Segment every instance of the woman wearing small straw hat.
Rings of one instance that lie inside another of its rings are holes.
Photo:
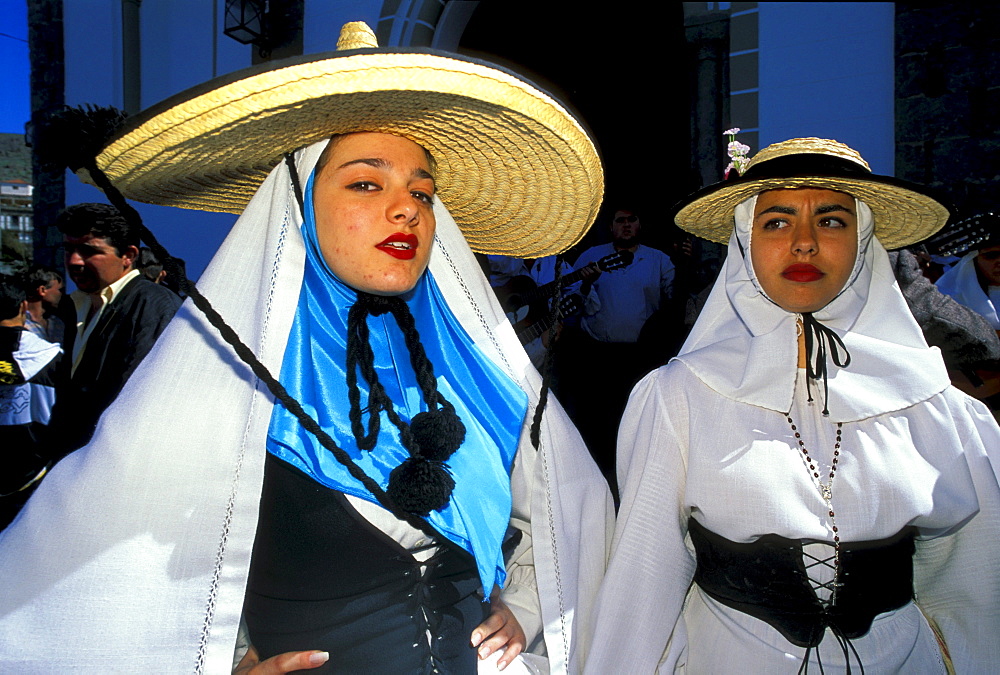
[[[604,181],[595,147],[584,129],[560,104],[521,78],[487,64],[433,53],[378,51],[366,25],[341,35],[340,52],[231,75],[170,100],[139,116],[84,167],[121,210],[130,211],[119,193],[147,202],[243,213],[190,299],[152,352],[103,419],[91,443],[58,464],[16,522],[0,536],[0,659],[18,673],[85,669],[106,672],[229,672],[239,632],[246,645],[235,655],[250,672],[471,672],[475,669],[577,671],[613,513],[604,483],[559,405],[538,403],[539,382],[469,249],[533,258],[566,249],[581,237],[597,213]]]
[[[945,224],[949,212],[915,185],[873,174],[859,154],[841,143],[820,139],[794,139],[765,148],[753,159],[743,177],[708,187],[685,200],[675,215],[680,227],[711,240],[730,242],[726,264],[680,356],[636,385],[619,433],[619,466],[622,500],[608,571],[598,598],[588,672],[797,672],[993,672],[1000,657],[1000,579],[998,557],[1000,498],[997,477],[1000,430],[982,405],[951,387],[938,351],[928,348],[893,279],[884,248],[901,247],[927,237]]]

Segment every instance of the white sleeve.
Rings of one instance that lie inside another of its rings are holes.
[[[526,635],[527,651],[533,651],[542,635],[542,625],[541,612],[534,566],[531,525],[531,496],[529,486],[534,477],[526,474],[535,466],[519,457],[515,461],[511,475],[513,501],[510,527],[520,532],[520,539],[507,560],[507,576],[502,595],[504,602],[511,608]],[[519,454],[529,451],[522,442]]]
[[[1000,465],[1000,429],[990,413],[981,403],[963,395],[956,395],[956,425],[964,442],[964,453],[979,502],[979,512],[952,534],[925,541],[918,540],[914,563],[914,586],[917,604],[932,623],[942,633],[957,673],[994,672],[1000,657],[1000,576],[998,569],[1000,533],[1000,490],[997,471]]]
[[[601,303],[596,288],[596,282],[590,285],[588,293],[584,297],[584,305],[583,316],[592,316],[598,313],[601,309]],[[576,262],[575,269],[578,270],[588,265],[601,259],[601,257],[595,247],[582,253]]]
[[[684,657],[687,639],[681,612],[694,573],[695,562],[685,543],[688,513],[684,503],[686,467],[686,403],[678,387],[671,384],[671,369],[684,366],[674,363],[649,374],[634,389],[620,427],[618,445],[618,475],[622,499],[607,573],[598,596],[592,650],[586,662],[586,673],[653,673],[661,663],[663,672],[671,672]]]
[[[664,259],[661,264],[661,271],[660,290],[662,295],[668,298],[673,298],[673,284],[676,272],[676,268],[667,254],[662,254]]]

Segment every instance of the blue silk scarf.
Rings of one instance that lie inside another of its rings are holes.
[[[501,547],[511,514],[510,472],[527,406],[527,394],[480,352],[454,316],[428,270],[413,290],[401,297],[409,307],[437,379],[439,390],[455,407],[466,428],[465,442],[446,462],[457,484],[446,508],[431,512],[427,519],[436,530],[474,556],[486,598],[506,577]],[[377,446],[370,452],[358,449],[350,427],[346,374],[347,317],[357,293],[339,280],[328,267],[318,247],[313,204],[313,176],[306,182],[303,233],[307,249],[302,287],[279,378],[288,391],[352,459],[385,490],[392,470],[410,456],[399,440],[399,431],[382,412]],[[322,485],[378,504],[377,499],[340,464],[282,405],[273,407],[266,450],[306,473]],[[426,409],[401,331],[391,313],[367,318],[377,374],[400,417],[407,421]],[[368,383],[359,375],[358,380],[362,403],[368,399]]]

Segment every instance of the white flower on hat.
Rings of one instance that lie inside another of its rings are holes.
[[[751,147],[735,140],[735,135],[740,132],[740,128],[735,127],[725,131],[724,135],[729,137],[729,142],[727,148],[727,153],[731,161],[725,171],[725,178],[728,179],[731,171],[736,170],[738,175],[742,175],[747,168],[749,160],[748,154]]]

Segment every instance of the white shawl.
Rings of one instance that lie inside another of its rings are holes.
[[[190,302],[186,303],[104,416],[91,443],[58,463],[0,542],[0,662],[20,674],[89,670],[104,672],[230,672],[255,531],[272,397]],[[514,471],[512,524],[526,531],[512,563],[533,562],[542,616],[522,622],[544,626],[544,645],[552,673],[576,671],[592,603],[605,564],[613,514],[606,486],[562,408],[550,398],[537,453],[526,438],[540,383],[454,221],[438,203],[436,237],[430,267],[453,312],[483,352],[519,383],[531,400]],[[198,286],[272,373],[278,374],[300,289],[304,257],[300,215],[284,163],[271,172],[218,252]],[[307,177],[323,148],[322,142],[297,153],[298,174]]]

